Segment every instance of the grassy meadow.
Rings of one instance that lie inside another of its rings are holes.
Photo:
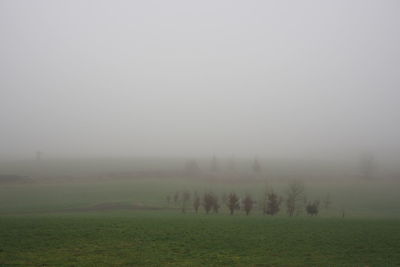
[[[277,216],[264,216],[259,205],[265,190],[273,188],[279,195],[284,195],[289,180],[273,178],[228,180],[219,178],[151,177],[139,179],[103,177],[85,172],[79,179],[65,178],[51,179],[36,175],[32,182],[17,184],[0,184],[0,266],[132,266],[136,265],[155,266],[165,265],[174,266],[234,265],[239,266],[263,265],[270,266],[400,266],[400,184],[392,180],[361,181],[357,179],[333,180],[304,179],[305,193],[309,200],[322,199],[329,193],[332,203],[330,208],[320,208],[319,216],[311,217],[304,214],[293,217],[287,217],[284,204]],[[202,193],[211,191],[220,196],[224,193],[235,192],[240,195],[251,194],[257,202],[249,217],[241,210],[230,216],[226,207],[222,203],[219,213],[206,214],[201,207],[198,215],[190,207],[185,215],[181,211],[181,203],[166,202],[167,196],[183,190]],[[16,166],[8,166],[9,170]]]

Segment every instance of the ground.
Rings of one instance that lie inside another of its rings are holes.
[[[5,266],[17,264],[26,265],[71,266],[75,265],[86,266],[134,265],[200,265],[242,265],[306,266],[400,266],[400,225],[398,220],[368,219],[285,218],[274,218],[259,216],[249,217],[245,216],[205,215],[196,216],[192,214],[185,215],[146,211],[129,214],[125,212],[58,215],[46,216],[8,217],[0,219],[1,231],[0,263]]]
[[[277,217],[263,216],[258,206],[248,217],[241,210],[231,217],[224,207],[219,213],[206,215],[202,209],[197,215],[191,210],[185,214],[180,213],[179,204],[167,204],[166,196],[182,189],[201,192],[212,191],[218,194],[234,191],[240,194],[251,193],[258,201],[265,189],[266,181],[241,181],[233,182],[151,178],[134,180],[129,179],[74,182],[63,181],[26,184],[4,185],[0,186],[0,266],[91,266],[134,265],[157,266],[161,265],[180,266],[228,265],[245,266],[259,265],[276,266],[400,266],[400,228],[398,182],[375,182],[363,183],[356,181],[345,184],[305,181],[307,195],[311,199],[331,193],[332,207],[321,211],[318,217],[302,215],[290,219],[283,210]],[[283,194],[286,182],[268,182],[268,186]],[[345,208],[345,218],[341,217]]]

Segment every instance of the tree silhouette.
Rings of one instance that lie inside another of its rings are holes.
[[[234,193],[230,193],[228,196],[227,203],[227,205],[230,211],[230,213],[232,216],[235,210],[240,208],[239,204],[239,200],[238,196]]]
[[[203,203],[202,203],[205,210],[207,214],[212,210],[215,212],[218,212],[219,207],[217,197],[212,193],[205,193],[203,197]]]
[[[253,207],[254,201],[250,195],[246,195],[244,199],[243,200],[243,207],[246,213],[246,215],[250,215],[249,214]]]
[[[308,203],[306,207],[306,210],[309,215],[314,216],[318,214],[319,210],[319,204],[320,204],[319,200],[316,200],[316,201]]]
[[[302,182],[298,181],[295,180],[290,183],[287,190],[287,196],[286,200],[287,212],[289,216],[291,216],[295,215],[295,213],[300,211],[301,201],[304,200],[304,186]]]
[[[281,201],[282,203],[282,198],[279,198],[278,195],[273,192],[271,192],[267,194],[267,201],[266,205],[265,210],[264,212],[269,215],[273,215],[272,216],[278,213],[280,209]]]

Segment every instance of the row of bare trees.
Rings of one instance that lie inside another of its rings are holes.
[[[226,207],[232,216],[236,211],[243,210],[248,216],[251,212],[257,203],[249,193],[242,197],[233,192],[223,195],[221,201],[217,195],[212,192],[207,192],[201,195],[196,192],[192,194],[188,191],[181,192],[177,192],[171,196],[167,196],[168,205],[174,204],[174,206],[179,207],[183,213],[186,213],[191,205],[196,213],[198,213],[201,206],[208,215],[211,212],[218,213],[222,205]],[[290,183],[285,193],[285,197],[279,195],[272,190],[266,191],[260,205],[257,207],[260,207],[264,215],[275,215],[280,212],[282,204],[285,204],[286,211],[289,216],[294,216],[298,215],[303,211],[312,216],[319,215],[320,200],[308,201],[304,193],[304,186],[301,182],[295,181]],[[328,209],[331,204],[330,195],[323,201],[324,207]]]

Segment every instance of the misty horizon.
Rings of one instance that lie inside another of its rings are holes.
[[[277,1],[268,2],[212,1],[193,2],[179,1],[114,2],[104,1],[55,2],[51,1],[1,1],[0,6],[0,122],[1,126],[0,159],[34,158],[35,151],[43,151],[43,158],[94,157],[210,157],[214,154],[220,157],[228,157],[233,154],[238,157],[293,158],[340,158],[353,159],[366,152],[382,159],[389,158],[398,160],[400,156],[400,104],[400,77],[398,73],[400,66],[399,3],[395,1],[365,1],[303,2]]]

